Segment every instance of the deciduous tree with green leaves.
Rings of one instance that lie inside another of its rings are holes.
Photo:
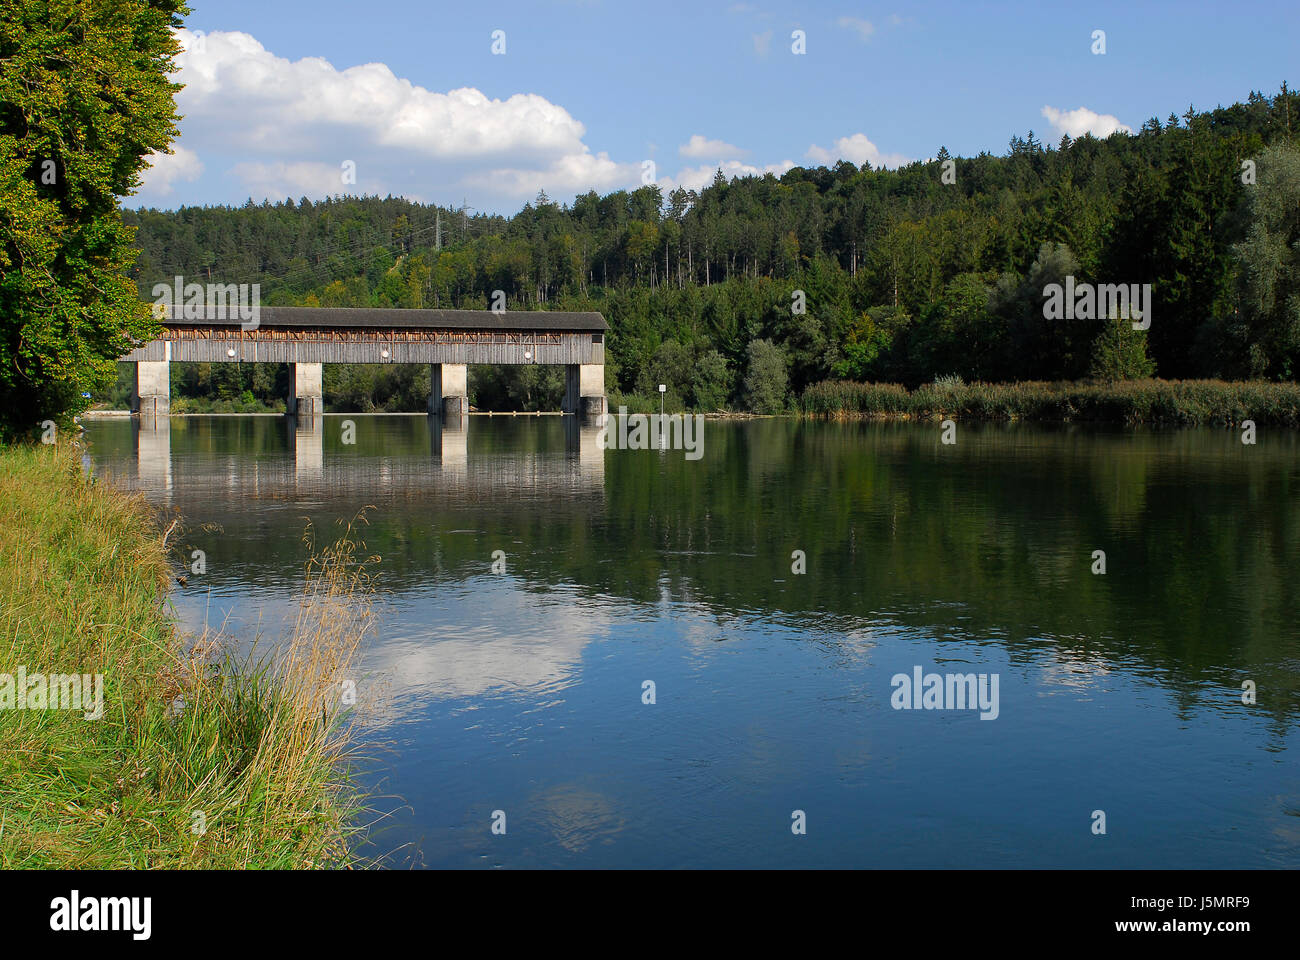
[[[1240,322],[1244,328],[1245,372],[1252,376],[1269,375],[1293,380],[1300,371],[1300,148],[1288,143],[1279,143],[1265,150],[1258,158],[1258,181],[1248,188],[1238,216],[1245,236],[1232,248],[1240,264],[1239,285]]]
[[[123,223],[117,201],[138,187],[150,153],[164,151],[177,132],[174,93],[179,87],[168,79],[180,46],[173,32],[188,9],[181,0],[7,0],[0,9],[0,331],[0,437],[11,439],[31,433],[46,419],[66,423],[83,405],[82,393],[113,383],[116,358],[156,332],[156,324],[127,272],[135,258],[134,230]]]
[[[755,412],[768,414],[779,413],[785,408],[788,397],[788,360],[783,349],[766,339],[752,341],[748,347],[748,370],[744,385],[748,407]]]

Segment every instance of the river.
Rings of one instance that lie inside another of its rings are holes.
[[[1295,743],[1300,701],[1300,444],[1295,433],[1265,430],[1251,446],[1234,431],[961,424],[949,445],[936,424],[820,423],[792,420],[706,421],[698,460],[671,449],[602,449],[596,434],[563,417],[473,417],[458,431],[422,416],[349,416],[302,424],[276,417],[176,417],[160,429],[119,419],[86,423],[93,468],[186,518],[186,545],[203,550],[207,569],[174,590],[173,603],[186,630],[224,623],[235,638],[276,634],[301,582],[308,520],[320,534],[370,504],[366,551],[380,556],[381,619],[358,672],[362,704],[381,704],[359,729],[363,781],[378,815],[363,853],[398,867],[1300,867],[1300,772]]]

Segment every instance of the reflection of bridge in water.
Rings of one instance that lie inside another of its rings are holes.
[[[420,418],[427,424],[428,451],[390,455],[376,454],[339,441],[345,422],[364,423],[364,416],[283,417],[284,446],[268,455],[251,456],[246,452],[223,454],[194,451],[172,454],[172,421],[167,417],[144,416],[132,419],[136,474],[133,484],[162,503],[186,502],[188,490],[205,499],[222,490],[233,498],[255,500],[317,495],[384,501],[450,498],[460,502],[507,502],[604,498],[604,452],[598,435],[607,417],[583,418],[563,416],[565,450],[471,452],[472,418],[468,416]]]

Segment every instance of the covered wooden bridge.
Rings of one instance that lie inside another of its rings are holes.
[[[323,412],[323,363],[428,363],[431,368],[430,414],[458,417],[468,412],[468,364],[561,364],[567,369],[563,412],[593,416],[607,412],[604,378],[604,336],[609,327],[600,313],[584,312],[261,307],[256,320],[219,319],[215,309],[204,310],[203,319],[163,319],[164,335],[136,348],[121,359],[136,365],[132,410],[147,415],[167,416],[169,408],[169,362],[288,363],[291,367],[291,391],[287,408],[289,414],[314,415]]]

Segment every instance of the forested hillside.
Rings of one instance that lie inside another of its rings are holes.
[[[669,403],[701,409],[779,409],[821,380],[844,379],[920,384],[941,377],[983,381],[1109,379],[1143,376],[1295,379],[1300,358],[1300,97],[1284,87],[1272,98],[1253,93],[1244,104],[1145,123],[1137,133],[1043,144],[1033,135],[1012,138],[1005,156],[937,157],[890,172],[848,164],[726,181],[720,174],[700,193],[649,186],[557,204],[542,194],[509,219],[378,197],[125,213],[142,253],[134,271],[142,295],[177,274],[203,282],[260,283],[264,305],[487,308],[493,290],[505,290],[509,309],[599,310],[610,321],[608,385],[620,394],[651,394],[660,381],[669,385]],[[1090,283],[1152,284],[1150,332],[1105,319],[1045,320],[1044,287],[1069,275]],[[427,370],[337,368],[327,371],[327,398],[336,409],[422,408]],[[479,405],[520,408],[554,405],[560,372],[518,368],[473,373]],[[178,392],[280,399],[276,374],[230,367],[186,373]]]

